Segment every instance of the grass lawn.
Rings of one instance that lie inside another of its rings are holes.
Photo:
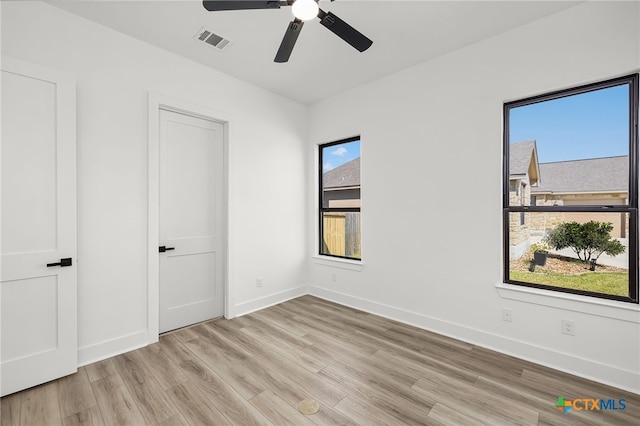
[[[627,272],[586,272],[582,274],[565,274],[550,272],[524,272],[511,270],[510,273],[511,280],[540,284],[573,289],[589,291],[607,294],[623,296],[628,296],[629,288]]]

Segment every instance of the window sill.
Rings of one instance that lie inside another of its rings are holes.
[[[362,271],[363,267],[363,262],[361,261],[352,260],[319,255],[313,255],[314,262],[318,265],[334,267],[356,271]]]
[[[584,313],[628,322],[640,324],[640,306],[637,304],[600,299],[587,296],[576,295],[520,286],[512,284],[501,283],[496,285],[496,289],[502,298],[513,300],[571,311]]]

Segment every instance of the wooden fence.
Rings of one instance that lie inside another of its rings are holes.
[[[325,213],[323,220],[324,252],[330,254],[341,256],[359,258],[361,257],[361,236],[360,213],[333,213]]]

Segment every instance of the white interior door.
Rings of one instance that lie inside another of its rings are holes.
[[[74,80],[58,73],[3,56],[1,85],[2,115],[1,176],[2,180],[1,261],[1,361],[2,365],[1,392],[3,396],[75,372],[77,368],[76,219],[75,86]],[[69,266],[50,265],[61,262],[63,258]]]
[[[159,246],[160,288],[160,319],[159,332],[164,332],[220,316],[224,311],[223,288],[223,186],[224,144],[222,124],[170,111],[160,110],[160,159],[159,200],[160,242]]]

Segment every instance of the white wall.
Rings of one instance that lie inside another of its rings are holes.
[[[412,323],[439,332],[640,393],[640,313],[638,306],[619,303],[584,303],[580,297],[549,297],[495,288],[501,282],[502,256],[501,185],[502,106],[504,102],[638,71],[640,67],[640,15],[638,3],[595,2],[570,9],[315,104],[310,110],[310,146],[362,134],[362,271],[352,271],[310,260],[312,293],[333,300]],[[315,228],[315,160],[308,154],[309,212],[307,229]],[[577,336],[561,335],[560,326],[562,317],[576,320]],[[513,323],[501,321],[502,306],[513,309]],[[317,240],[311,232],[307,250],[314,254]],[[337,282],[330,280],[333,272],[337,273]]]
[[[229,276],[232,301],[231,316],[301,292],[298,288],[304,281],[306,247],[304,241],[306,206],[305,168],[308,108],[116,32],[49,5],[38,2],[2,2],[2,54],[68,72],[77,77],[78,205],[78,251],[79,360],[85,363],[148,343],[147,330],[147,140],[148,93],[152,92],[223,112],[230,117],[229,164]],[[256,289],[256,276],[263,276],[264,287]]]

